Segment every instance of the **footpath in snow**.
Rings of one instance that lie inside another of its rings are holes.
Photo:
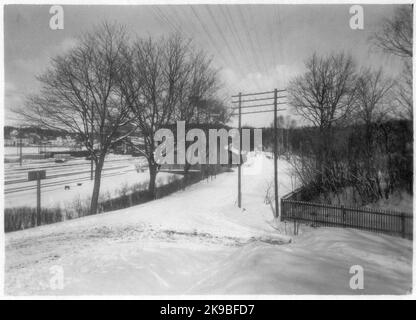
[[[237,172],[224,173],[211,180],[201,182],[162,199],[118,211],[92,216],[27,230],[6,234],[5,293],[11,295],[82,295],[217,294],[405,294],[411,291],[412,241],[350,229],[301,227],[301,235],[291,236],[291,224],[275,223],[269,204],[264,202],[267,189],[273,178],[273,162],[262,154],[250,158],[243,168],[243,210],[236,207]],[[364,290],[351,290],[349,284],[351,275],[349,271],[352,265],[361,265],[364,270]],[[279,160],[280,195],[290,192],[289,163]],[[56,288],[50,283],[56,278],[57,270],[63,277],[63,288]]]

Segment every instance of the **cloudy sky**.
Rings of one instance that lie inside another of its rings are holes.
[[[368,38],[378,28],[383,17],[390,17],[395,9],[395,5],[364,5],[364,30],[351,30],[349,22],[351,15],[349,11],[350,5],[187,5],[163,6],[64,6],[64,30],[53,30],[49,29],[50,6],[36,5],[9,5],[4,7],[5,106],[5,124],[16,124],[16,117],[10,110],[22,104],[27,94],[36,92],[40,88],[34,76],[42,73],[48,66],[50,58],[74,46],[78,35],[89,30],[95,25],[103,21],[118,22],[125,25],[131,34],[139,36],[160,36],[173,31],[181,31],[184,35],[193,38],[196,46],[204,50],[213,56],[215,66],[221,69],[221,74],[225,95],[233,95],[239,92],[268,91],[274,88],[284,88],[288,81],[298,74],[302,73],[305,59],[314,52],[324,54],[343,50],[352,54],[359,66],[383,66],[388,74],[396,75],[400,68],[399,62],[393,58],[381,54],[371,49]],[[260,126],[270,124],[272,114],[245,115],[242,123]],[[289,109],[284,113],[292,113]]]

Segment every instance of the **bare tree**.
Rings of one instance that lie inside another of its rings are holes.
[[[157,146],[154,136],[157,130],[172,124],[179,119],[189,122],[195,120],[199,116],[198,112],[202,101],[212,98],[217,88],[217,74],[211,66],[211,61],[201,53],[195,55],[191,43],[178,35],[173,35],[166,39],[159,39],[155,41],[151,38],[145,39],[138,39],[124,54],[126,63],[122,78],[119,83],[120,89],[128,104],[132,106],[136,124],[144,138],[144,148],[135,147],[147,160],[149,167],[150,178],[148,191],[154,196],[156,176],[159,168],[154,153]]]
[[[407,59],[404,63],[402,71],[399,78],[397,79],[396,84],[394,89],[395,95],[395,114],[401,118],[413,120],[413,76],[412,63],[411,59]]]
[[[378,71],[373,71],[368,68],[363,70],[362,70],[357,80],[356,93],[356,105],[355,112],[357,119],[364,124],[365,130],[365,142],[364,140],[368,168],[371,168],[371,162],[373,151],[374,138],[373,133],[375,124],[385,121],[389,111],[390,94],[394,84],[392,80],[384,77],[381,67]]]
[[[326,57],[318,57],[315,53],[306,61],[306,73],[296,78],[290,83],[288,88],[290,104],[294,107],[296,112],[319,130],[319,137],[315,152],[316,160],[316,170],[319,182],[325,180],[325,172],[328,170],[329,160],[333,144],[332,130],[335,125],[345,123],[351,113],[354,106],[356,78],[355,65],[350,55],[340,54],[333,54]]]
[[[390,111],[388,106],[390,101],[391,93],[394,83],[391,79],[385,77],[381,68],[376,71],[374,71],[368,68],[362,70],[357,79],[356,92],[356,105],[355,112],[359,119],[368,126],[375,122],[379,122],[383,120]]]
[[[186,115],[191,115],[187,121],[198,124],[201,123],[207,124],[214,123],[226,123],[230,120],[231,116],[230,109],[227,108],[226,103],[218,98],[209,98],[207,99],[199,99],[195,102],[192,102],[196,105],[189,105],[188,108],[183,108],[188,111],[186,111]],[[184,117],[184,113],[179,119],[185,119],[188,117]],[[189,112],[192,110],[193,114]]]
[[[381,68],[375,72],[368,68],[362,70],[357,80],[356,99],[356,112],[357,120],[363,124],[364,128],[362,146],[362,160],[355,158],[354,165],[354,169],[350,169],[349,172],[355,172],[355,174],[349,174],[354,181],[354,185],[360,192],[363,197],[363,190],[366,190],[366,194],[371,194],[376,199],[380,195],[381,185],[380,176],[382,169],[387,167],[383,160],[376,151],[377,145],[376,133],[378,132],[377,126],[387,119],[387,116],[390,112],[391,93],[394,85],[394,81],[384,76]]]
[[[207,55],[201,51],[196,53],[189,42],[188,49],[188,61],[187,61],[189,73],[185,82],[184,93],[177,110],[176,117],[188,123],[199,123],[207,118],[212,118],[212,114],[216,114],[220,115],[224,109],[219,99],[217,99],[216,94],[219,88],[218,71],[212,67],[212,59],[207,57]],[[176,35],[179,41],[183,41],[180,35]]]
[[[289,84],[290,104],[294,107],[296,112],[305,119],[309,121],[315,126],[323,130],[328,129],[336,123],[346,119],[350,113],[354,104],[355,76],[355,65],[351,57],[342,53],[325,57],[318,57],[315,53],[306,63],[306,73],[296,78]]]
[[[403,59],[403,68],[401,74],[397,80],[395,88],[395,114],[402,118],[413,120],[412,76],[413,38],[413,9],[412,5],[404,5],[396,9],[393,18],[384,18],[380,30],[373,35],[372,40],[373,44],[388,54],[391,54]]]
[[[412,57],[413,39],[413,10],[412,5],[404,5],[396,9],[393,18],[385,18],[382,23],[381,29],[373,35],[372,39],[374,44],[385,52],[401,57]]]
[[[122,27],[105,23],[93,31],[81,37],[76,47],[68,52],[53,59],[49,70],[38,78],[42,86],[40,94],[30,98],[25,108],[17,111],[33,124],[35,122],[44,127],[63,130],[76,134],[90,153],[95,165],[94,186],[91,201],[90,213],[93,214],[97,212],[102,170],[106,154],[114,144],[131,133],[132,127],[128,127],[132,120],[130,109],[124,98],[117,89],[116,84],[121,72],[121,54],[126,44],[126,34]]]

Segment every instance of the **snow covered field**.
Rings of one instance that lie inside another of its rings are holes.
[[[47,208],[62,207],[60,208],[70,207],[77,200],[87,200],[91,196],[93,188],[93,181],[89,180],[89,173],[79,175],[75,178],[83,179],[80,186],[74,177],[73,181],[57,185],[48,186],[42,188],[42,207]],[[131,187],[136,184],[142,183],[143,184],[147,183],[149,179],[149,174],[147,170],[143,172],[137,172],[133,163],[120,169],[114,170],[110,170],[103,175],[100,190],[100,195],[115,197],[119,196],[119,191],[125,187]],[[16,193],[5,194],[4,203],[5,208],[20,206],[27,206],[36,207],[36,189],[32,189]],[[157,178],[158,185],[165,184],[173,174],[161,172]],[[68,185],[71,189],[65,190],[64,185]],[[30,184],[35,185],[36,182],[30,182],[26,185]]]
[[[45,169],[47,178],[41,182],[42,187],[41,200],[43,208],[67,207],[71,207],[75,201],[87,201],[92,193],[93,183],[90,179],[90,162],[83,159],[73,159],[63,164],[56,164],[53,160],[43,161],[27,161],[21,168],[19,165],[9,164],[5,166],[5,188],[4,207],[8,208],[25,206],[36,207],[36,181],[27,181],[28,171],[33,170]],[[145,160],[141,158],[134,158],[130,156],[114,155],[109,155],[106,160],[103,170],[101,184],[101,195],[115,197],[119,196],[119,191],[126,187],[131,187],[136,184],[146,184],[149,179],[149,174],[146,168]],[[165,184],[172,174],[166,173],[161,173],[158,177],[158,184]],[[137,165],[142,166],[143,172],[137,172]],[[66,185],[70,189],[65,189]]]
[[[238,209],[236,205],[237,172],[223,173],[210,182],[203,181],[184,190],[158,200],[122,210],[6,234],[5,293],[9,295],[91,295],[214,294],[405,294],[410,292],[412,277],[412,241],[350,229],[301,227],[299,236],[291,236],[291,225],[274,221],[270,207],[264,200],[267,187],[273,178],[273,162],[262,154],[247,161],[243,169],[243,210]],[[351,290],[349,284],[351,275],[349,271],[352,265],[361,265],[364,270],[364,290]],[[279,160],[280,196],[292,190],[288,163]],[[57,289],[50,285],[57,269],[62,271],[64,286]]]

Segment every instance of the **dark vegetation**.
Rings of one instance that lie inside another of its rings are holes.
[[[316,162],[322,158],[318,154],[322,145],[319,129],[312,127],[302,127],[286,129],[279,129],[280,145],[279,154],[286,157],[293,164],[296,175],[304,186],[308,186],[308,190],[304,190],[302,200],[312,200],[321,194],[325,195],[342,193],[348,187],[352,188],[358,204],[363,205],[374,202],[381,198],[388,199],[390,195],[397,191],[405,191],[413,195],[413,122],[409,120],[391,120],[371,124],[370,128],[363,124],[358,124],[332,128],[332,140],[328,147],[326,162],[324,169],[325,173],[319,181],[317,177]],[[263,131],[263,144],[266,149],[272,149],[273,130],[266,127]],[[370,129],[372,137],[370,141],[365,141]]]

